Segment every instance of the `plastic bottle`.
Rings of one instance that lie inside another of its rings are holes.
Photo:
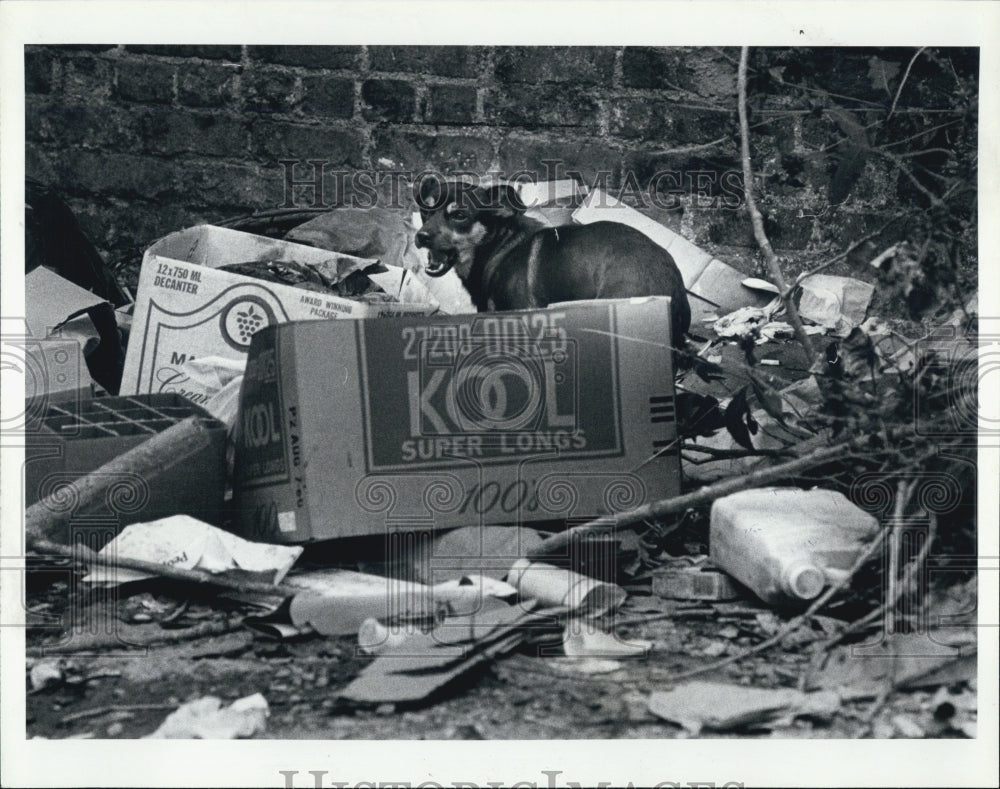
[[[807,491],[795,488],[764,488],[741,492],[716,500],[711,509],[710,534],[710,556],[713,563],[748,587],[766,602],[777,605],[808,601],[818,596],[826,585],[842,578],[878,529],[878,521],[835,491],[816,489]]]

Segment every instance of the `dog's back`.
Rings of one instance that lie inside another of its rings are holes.
[[[671,297],[672,329],[675,342],[680,342],[690,325],[691,313],[682,278],[670,254],[640,232],[622,224],[611,222],[541,229],[507,255],[492,277],[486,282],[493,308],[499,310],[546,306],[555,302],[585,299],[621,298],[658,295]]]

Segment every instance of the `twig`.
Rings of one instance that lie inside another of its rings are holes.
[[[681,154],[692,153],[717,147],[722,144],[730,141],[732,137],[728,135],[709,142],[685,146],[650,151],[651,154],[659,155],[672,154]]]
[[[771,279],[781,294],[782,301],[798,340],[806,351],[810,360],[815,359],[816,355],[810,339],[806,333],[797,310],[790,297],[786,296],[787,285],[776,256],[764,230],[762,215],[757,207],[753,193],[753,174],[750,160],[749,133],[746,106],[747,65],[749,48],[745,46],[741,48],[740,62],[738,72],[738,106],[741,135],[741,154],[746,202],[746,207],[751,219],[755,237],[764,257]]]
[[[869,149],[878,155],[888,160],[904,175],[908,178],[911,182],[930,202],[933,207],[944,206],[943,200],[926,188],[905,165],[899,156],[881,148],[874,147]]]
[[[866,711],[862,717],[863,726],[857,738],[864,738],[870,735],[872,731],[874,719],[877,715],[884,707],[893,691],[893,685],[889,684],[880,691],[878,695]]]
[[[181,630],[165,629],[157,629],[142,635],[135,633],[133,629],[123,632],[102,633],[85,637],[74,637],[68,642],[57,643],[49,646],[32,647],[26,650],[27,657],[41,657],[59,654],[86,654],[94,651],[152,646],[157,644],[172,643],[195,640],[209,636],[220,635],[239,630],[243,626],[241,621],[228,619],[223,622],[205,622]]]
[[[905,589],[911,588],[914,577],[923,567],[937,531],[937,516],[933,513],[929,513],[929,520],[930,524],[926,541],[917,557],[908,566],[905,581],[898,587],[898,594],[894,597],[890,596],[880,605],[868,614],[853,622],[842,631],[821,644],[816,649],[816,653],[828,651],[848,636],[862,629],[876,620],[884,616],[887,611],[895,608],[899,597]]]
[[[95,717],[99,717],[109,713],[127,712],[157,711],[176,708],[176,704],[136,704],[134,705],[107,705],[67,715],[62,718],[60,722],[61,725],[67,725],[77,721]]]
[[[766,449],[744,450],[724,449],[698,445],[685,442],[681,447],[682,452],[687,451],[705,454],[715,458],[730,459],[740,459],[752,457],[779,457],[788,455],[790,450],[786,449]]]
[[[853,442],[845,442],[831,447],[824,447],[792,460],[703,487],[689,494],[652,502],[633,509],[596,519],[569,529],[545,540],[528,553],[528,558],[534,561],[565,551],[573,540],[583,535],[632,525],[682,512],[690,508],[708,504],[720,497],[743,490],[780,481],[805,470],[842,457],[850,452]]]
[[[889,112],[886,118],[886,123],[893,116],[902,91],[906,83],[915,61],[927,47],[920,47],[912,57],[905,71],[897,90]]]

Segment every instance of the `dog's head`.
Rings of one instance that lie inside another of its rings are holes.
[[[482,187],[459,181],[444,181],[428,178],[422,181],[415,195],[423,221],[422,227],[416,236],[416,246],[428,249],[427,274],[434,277],[442,276],[453,267],[461,279],[467,279],[471,271],[477,249],[495,238],[500,230],[517,222],[517,217],[526,210],[513,185],[504,184]]]

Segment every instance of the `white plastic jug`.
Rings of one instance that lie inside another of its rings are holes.
[[[716,500],[711,509],[710,532],[710,556],[714,564],[747,586],[767,603],[784,604],[810,600],[818,596],[826,585],[842,578],[878,530],[878,521],[838,492],[823,489],[803,490],[796,488],[764,488],[744,491]]]

